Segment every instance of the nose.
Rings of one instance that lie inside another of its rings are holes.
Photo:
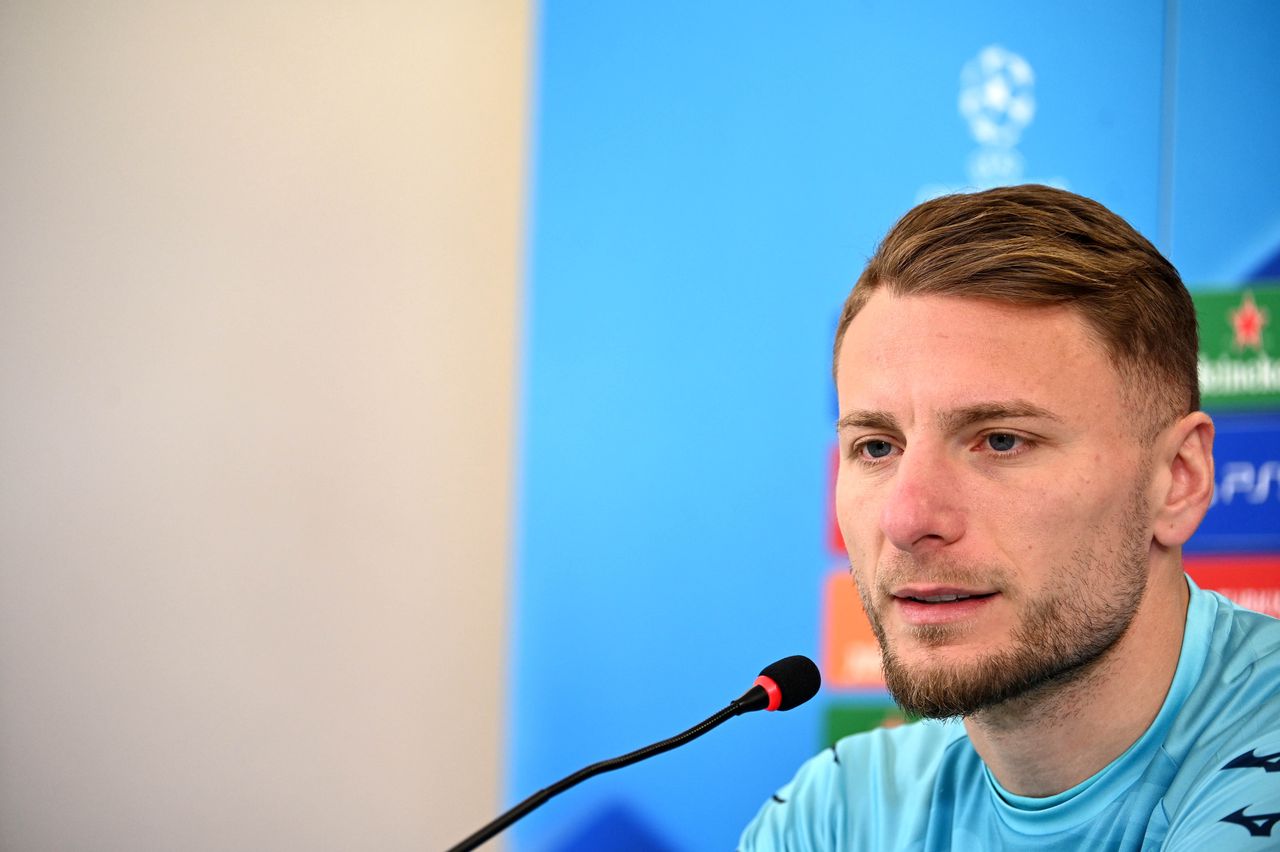
[[[890,542],[900,550],[913,553],[942,548],[960,539],[965,531],[965,495],[956,471],[948,461],[944,453],[917,445],[906,449],[898,460],[881,513],[880,522],[882,530]]]

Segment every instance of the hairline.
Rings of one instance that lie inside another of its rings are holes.
[[[1145,448],[1153,442],[1157,434],[1189,411],[1169,414],[1184,407],[1167,404],[1168,397],[1156,390],[1143,391],[1144,375],[1158,371],[1143,364],[1141,360],[1120,351],[1083,309],[1068,300],[1045,300],[1005,298],[967,293],[962,290],[948,291],[931,290],[903,292],[892,280],[860,281],[848,298],[842,311],[834,342],[832,378],[838,389],[838,368],[844,339],[855,318],[881,290],[893,297],[933,296],[959,299],[996,305],[1045,310],[1057,308],[1065,309],[1079,318],[1089,339],[1102,349],[1117,379],[1122,405],[1135,421],[1143,423],[1145,427],[1139,430],[1140,442]]]

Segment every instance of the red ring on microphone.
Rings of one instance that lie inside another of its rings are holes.
[[[779,709],[782,701],[782,695],[781,691],[775,682],[769,676],[761,675],[756,680],[754,685],[762,687],[765,691],[769,699],[769,703],[765,709],[771,712]]]

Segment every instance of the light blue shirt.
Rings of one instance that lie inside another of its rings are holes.
[[[1216,593],[1202,591],[1189,581],[1191,594],[1179,663],[1162,709],[1143,736],[1100,772],[1069,790],[1047,798],[1025,798],[1005,791],[980,759],[960,722],[929,721],[851,736],[805,763],[793,780],[766,803],[741,837],[739,852],[789,851],[986,850],[1251,850],[1280,849],[1280,621],[1240,608]]]

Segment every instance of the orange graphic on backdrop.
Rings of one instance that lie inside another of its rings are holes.
[[[884,688],[879,647],[862,607],[856,588],[846,568],[832,570],[826,579],[823,598],[823,672],[828,686],[848,688]]]
[[[846,567],[829,571],[824,584],[822,637],[823,673],[826,684],[838,688],[872,689],[884,687],[879,647],[861,605],[860,599]],[[1186,570],[1201,588],[1219,591],[1240,605],[1280,618],[1280,553],[1218,556],[1192,555],[1185,559]]]

